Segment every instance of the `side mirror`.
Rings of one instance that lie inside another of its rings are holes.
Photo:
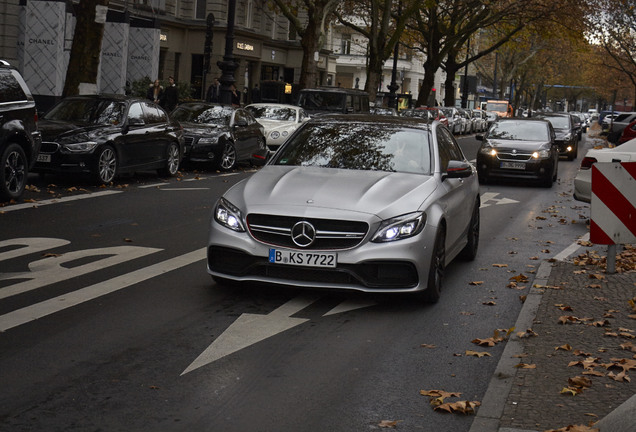
[[[464,161],[450,160],[446,172],[446,178],[466,178],[471,176],[473,172],[472,167],[468,162]]]

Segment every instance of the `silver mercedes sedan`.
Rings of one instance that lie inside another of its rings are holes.
[[[209,272],[217,283],[260,282],[299,287],[338,289],[388,293],[416,292],[426,301],[435,303],[439,298],[446,265],[458,255],[470,260],[476,257],[479,239],[479,214],[480,200],[476,170],[466,159],[449,130],[442,123],[410,118],[366,115],[339,115],[312,119],[301,126],[286,142],[265,166],[249,178],[233,186],[216,202],[211,220],[207,255]]]

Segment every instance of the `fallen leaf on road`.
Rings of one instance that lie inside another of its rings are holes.
[[[468,284],[470,285],[479,285],[483,284],[483,281],[473,281]]]
[[[557,347],[555,347],[555,351],[558,350],[571,351],[572,349],[572,348],[569,344],[565,344]]]
[[[384,428],[395,428],[399,422],[399,421],[382,420],[378,425],[379,427]]]
[[[504,268],[509,266],[506,264],[492,264],[493,267]]]
[[[436,345],[430,344],[421,344],[421,347],[425,348],[432,349],[436,348]]]
[[[569,425],[569,426],[562,428],[558,429],[554,429],[543,431],[546,432],[599,432],[599,428],[593,428],[583,425]]]
[[[563,388],[560,393],[563,394],[574,396],[575,396],[581,392],[583,390],[575,387],[569,387],[569,386]]]
[[[486,356],[490,356],[492,355],[487,352],[478,352],[471,350],[466,350],[465,353],[465,355],[470,356],[475,356],[479,358]]]
[[[514,368],[525,369],[536,369],[536,364],[530,364],[520,363],[516,365],[515,364]]]
[[[447,403],[434,407],[434,410],[439,411],[445,411],[450,413],[457,412],[465,414],[474,414],[475,412],[474,408],[480,405],[480,402],[476,401],[459,401],[452,403]]]

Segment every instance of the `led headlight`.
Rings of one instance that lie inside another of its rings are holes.
[[[550,153],[549,150],[544,149],[542,150],[541,150],[533,152],[532,157],[535,159],[547,159],[550,157]]]
[[[242,213],[238,208],[222,197],[218,202],[214,211],[214,220],[225,227],[238,232],[244,232],[246,231],[242,221]]]
[[[71,153],[89,153],[93,151],[97,145],[97,142],[87,141],[86,142],[74,143],[63,144],[62,148],[67,151]]]
[[[422,212],[414,212],[384,221],[371,241],[374,242],[387,242],[411,237],[420,233],[424,227],[426,222],[426,214]]]
[[[486,146],[479,149],[480,153],[492,156],[496,156],[497,155],[497,151],[492,147],[490,146]]]

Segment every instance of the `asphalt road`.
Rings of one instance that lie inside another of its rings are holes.
[[[513,327],[539,262],[557,254],[585,233],[589,206],[571,199],[572,181],[586,145],[582,142],[578,161],[559,163],[559,180],[550,190],[527,184],[498,184],[482,186],[481,241],[477,260],[470,262],[454,261],[448,268],[441,299],[436,305],[422,304],[407,296],[384,296],[252,286],[236,290],[215,285],[205,270],[205,247],[211,208],[219,194],[251,173],[249,169],[228,174],[189,171],[177,179],[164,180],[146,174],[125,178],[112,188],[93,188],[90,184],[52,177],[32,179],[36,188],[24,195],[27,202],[0,207],[0,431],[24,431],[348,431],[380,430],[383,421],[394,422],[396,431],[469,431],[474,416],[435,412],[419,391],[437,389],[462,394],[444,401],[480,401],[505,345],[479,346],[471,341],[490,338],[496,330]],[[470,160],[476,155],[477,142],[470,136],[458,139]],[[509,288],[510,277],[526,274],[525,290]],[[467,350],[489,353],[480,357],[466,355]]]

